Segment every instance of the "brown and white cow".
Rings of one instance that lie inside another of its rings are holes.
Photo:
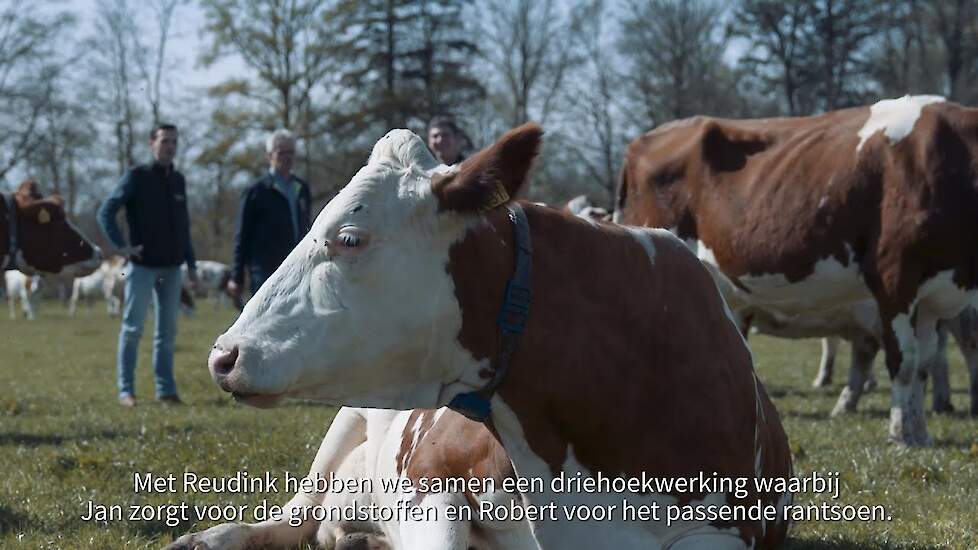
[[[67,277],[83,276],[93,272],[99,267],[101,260],[101,251],[84,237],[67,219],[62,198],[57,195],[43,198],[35,181],[29,179],[21,183],[17,191],[11,194],[0,193],[0,269],[16,269],[28,274],[41,273],[61,274]]]
[[[543,133],[533,124],[516,129],[454,169],[438,165],[417,135],[394,130],[376,144],[367,164],[320,213],[312,229],[252,299],[230,329],[217,339],[208,362],[215,382],[238,399],[254,406],[271,406],[288,396],[351,406],[407,409],[443,407],[462,395],[489,394],[491,409],[487,420],[510,457],[516,476],[542,480],[546,490],[520,495],[525,504],[564,506],[635,503],[708,505],[738,502],[732,492],[703,487],[691,493],[552,492],[549,483],[558,476],[696,478],[702,474],[747,480],[791,475],[791,458],[777,413],[753,371],[750,353],[709,273],[684,244],[666,231],[595,224],[553,209],[522,202],[531,242],[519,244],[520,258],[532,257],[532,302],[522,336],[512,356],[497,350],[497,315],[517,260],[510,199],[523,187]],[[533,535],[542,548],[772,548],[785,539],[785,521],[685,522],[622,521],[619,516],[609,521],[532,521]],[[743,500],[782,508],[791,501],[791,493],[758,493],[749,486]],[[509,356],[508,370],[501,369],[498,358]],[[427,507],[425,495],[418,495],[414,505]],[[494,392],[486,388],[491,379],[500,382]]]
[[[978,281],[978,111],[933,96],[907,97],[811,117],[738,120],[698,117],[667,124],[633,141],[627,151],[616,208],[618,222],[670,228],[696,249],[699,257],[711,268],[729,304],[746,319],[759,311],[791,316],[813,313],[872,297],[878,303],[887,366],[893,381],[889,434],[891,439],[911,445],[929,444],[923,403],[925,371],[917,367],[936,350],[936,321],[956,316],[974,297]]]

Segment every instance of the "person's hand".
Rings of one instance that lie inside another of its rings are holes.
[[[240,296],[241,292],[241,287],[232,279],[227,281],[226,288],[227,292],[231,297],[236,298]]]
[[[200,289],[200,284],[198,276],[196,269],[188,269],[188,277],[190,284],[191,290],[196,294]]]
[[[119,253],[128,259],[139,259],[143,249],[143,245],[137,245],[135,246],[129,246],[119,249]]]

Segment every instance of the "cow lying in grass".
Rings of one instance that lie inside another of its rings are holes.
[[[368,163],[322,211],[311,230],[259,290],[230,329],[217,339],[208,362],[213,379],[243,403],[264,407],[290,396],[355,407],[436,409],[448,405],[485,424],[483,439],[469,437],[461,428],[445,425],[447,441],[470,447],[494,439],[506,450],[516,477],[539,480],[546,488],[558,475],[582,476],[695,478],[703,472],[726,478],[756,479],[791,476],[791,458],[777,412],[754,373],[748,348],[708,272],[683,243],[665,231],[595,224],[554,209],[509,200],[524,186],[543,133],[533,124],[509,132],[495,144],[452,169],[437,165],[420,138],[406,131],[392,131],[375,145]],[[573,521],[543,517],[529,520],[534,538],[541,548],[774,548],[785,539],[786,521],[629,521],[622,519]],[[519,495],[523,506],[595,506],[625,500],[631,505],[761,503],[781,512],[791,499],[790,492],[748,490],[741,498],[726,489],[690,493],[553,491],[545,488]],[[357,472],[361,460],[377,472],[411,473],[419,447],[362,455],[358,442],[370,441],[371,421],[364,422],[332,427],[312,469]],[[433,521],[414,526],[398,521],[368,525],[394,548],[467,548],[477,541],[464,535],[490,526]],[[454,453],[434,449],[429,462],[417,466],[423,471],[482,476],[477,452],[465,451],[461,465],[449,462]],[[406,491],[399,496],[414,509],[443,508],[452,494]],[[180,540],[173,548],[210,545],[219,528]],[[419,411],[403,422],[419,434],[430,417]],[[494,457],[489,475],[507,476],[505,459]],[[464,499],[473,507],[497,495],[472,494]],[[313,494],[310,504],[329,498]],[[377,444],[392,431],[385,426]]]

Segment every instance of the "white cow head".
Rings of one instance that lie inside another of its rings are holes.
[[[531,123],[508,133],[495,144],[454,169],[438,164],[419,137],[406,130],[393,130],[375,145],[368,162],[320,213],[312,228],[249,302],[235,324],[216,341],[208,365],[216,382],[243,402],[268,407],[283,397],[309,398],[344,405],[392,408],[432,407],[442,404],[462,389],[452,386],[476,368],[470,354],[457,342],[461,313],[448,267],[450,247],[484,220],[482,212],[516,195],[523,184],[539,146],[542,131]]]

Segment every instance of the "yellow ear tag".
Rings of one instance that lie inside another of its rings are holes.
[[[487,212],[509,201],[510,197],[502,183],[497,181],[497,182],[486,204],[481,208],[481,212]]]
[[[46,209],[42,208],[39,213],[38,220],[39,224],[45,224],[51,222],[51,217]]]

